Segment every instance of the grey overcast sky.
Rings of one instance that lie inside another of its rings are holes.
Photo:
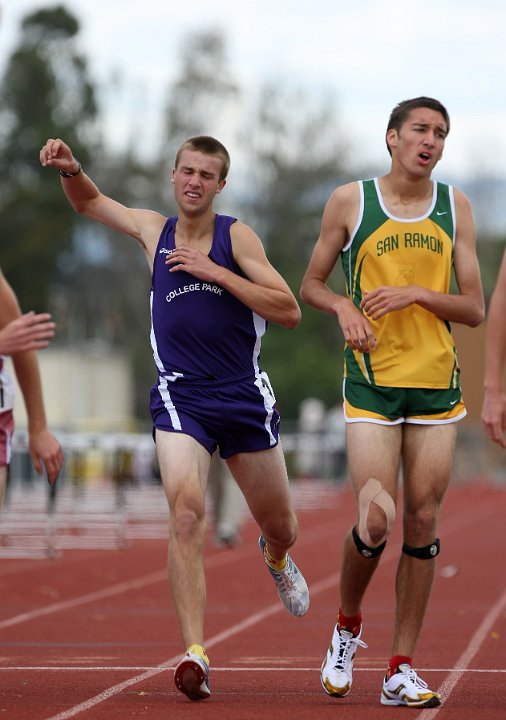
[[[193,0],[189,3],[161,0],[0,0],[0,73],[18,38],[21,18],[38,8],[62,4],[75,14],[82,25],[81,48],[89,59],[92,78],[106,90],[102,94],[108,116],[107,127],[111,142],[121,143],[139,122],[155,132],[169,84],[177,72],[181,41],[191,31],[220,28],[226,36],[231,69],[245,91],[268,79],[325,91],[334,98],[344,131],[359,161],[389,164],[383,140],[388,113],[399,100],[420,95],[437,96],[448,108],[453,124],[439,172],[456,178],[487,174],[503,177],[506,157],[506,2],[502,0],[281,0]],[[114,74],[122,78],[123,86],[132,89],[126,93],[128,128],[112,120],[113,101],[106,91]]]

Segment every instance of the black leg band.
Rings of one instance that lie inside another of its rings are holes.
[[[382,553],[386,546],[386,540],[380,545],[376,547],[370,547],[365,544],[360,538],[357,531],[355,525],[352,529],[352,536],[359,554],[366,558],[371,559],[377,557]]]
[[[414,557],[418,559],[433,559],[439,554],[440,550],[440,541],[438,537],[434,542],[424,547],[414,547],[404,543],[402,547],[402,552],[410,556]]]

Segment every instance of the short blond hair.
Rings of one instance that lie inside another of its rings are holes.
[[[230,167],[230,156],[227,150],[223,144],[211,136],[195,136],[184,141],[177,152],[175,160],[175,168],[177,169],[182,152],[187,149],[200,152],[209,155],[219,157],[222,161],[222,168],[219,179],[221,181],[227,177]]]

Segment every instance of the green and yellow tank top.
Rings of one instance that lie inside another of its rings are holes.
[[[377,178],[360,182],[360,211],[356,227],[341,254],[349,297],[358,308],[365,292],[381,286],[419,285],[443,293],[449,293],[456,225],[453,187],[434,181],[432,203],[426,215],[413,219],[396,218],[389,213],[383,202]],[[376,321],[371,320],[376,339],[376,349],[370,353],[359,353],[345,347],[345,378],[378,386],[391,387],[453,388],[459,386],[459,372],[450,324],[416,304],[402,310],[389,313]]]

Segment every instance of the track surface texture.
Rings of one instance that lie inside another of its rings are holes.
[[[440,521],[441,546],[432,596],[413,664],[421,676],[444,696],[443,706],[432,711],[380,706],[381,684],[390,652],[395,572],[401,543],[399,519],[390,538],[363,606],[364,625],[363,638],[370,648],[357,651],[353,690],[344,700],[331,698],[320,688],[319,669],[336,621],[342,538],[354,520],[354,503],[347,486],[307,481],[292,484],[301,530],[292,554],[308,581],[312,598],[309,612],[302,618],[292,618],[281,605],[258,550],[256,525],[247,519],[239,547],[221,550],[213,546],[211,528],[206,549],[207,600],[206,647],[211,662],[211,698],[198,704],[191,702],[174,687],[173,670],[183,652],[166,580],[166,543],[163,517],[154,518],[152,513],[122,520],[121,543],[109,542],[103,527],[90,533],[105,536],[102,544],[67,542],[50,557],[0,555],[0,716],[10,720],[104,720],[142,718],[153,720],[203,717],[207,720],[338,718],[342,720],[390,719],[433,720],[497,720],[504,716],[504,689],[506,685],[506,565],[504,561],[506,488],[483,480],[450,486]],[[129,504],[138,508],[159,490],[129,489]],[[165,507],[161,489],[155,504]],[[74,537],[85,531],[77,527]]]

